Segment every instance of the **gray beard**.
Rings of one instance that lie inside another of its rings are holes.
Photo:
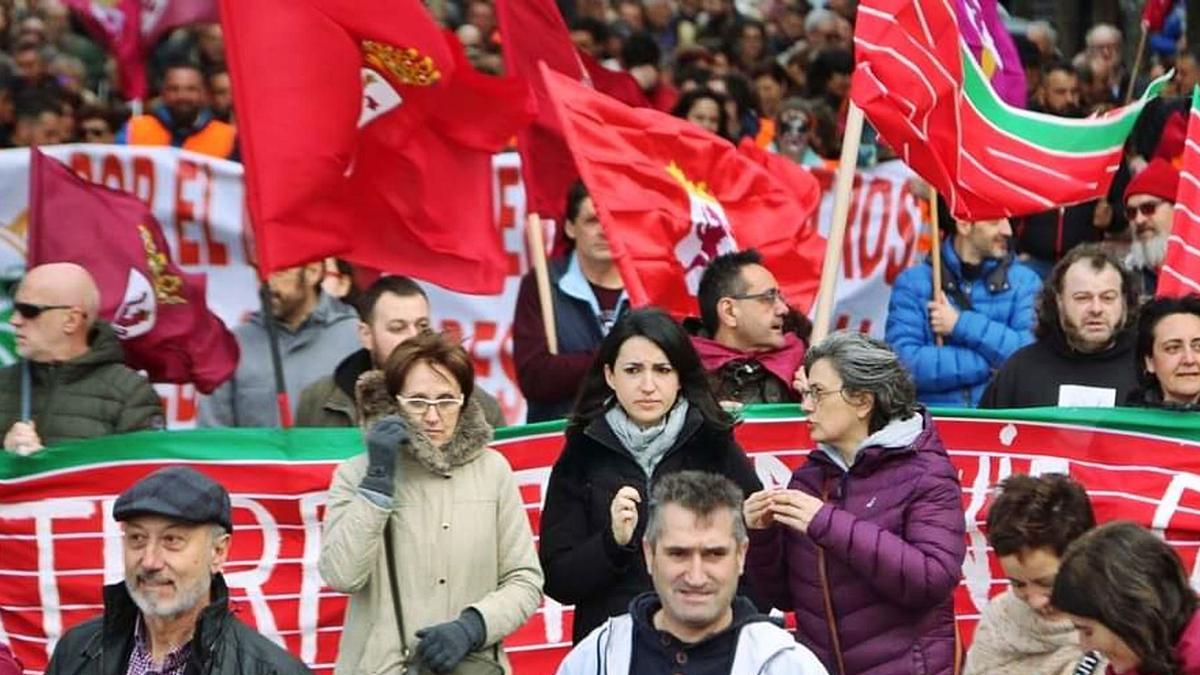
[[[135,604],[144,615],[165,619],[174,619],[192,610],[200,604],[209,598],[211,587],[211,576],[203,576],[191,585],[186,587],[177,587],[177,594],[175,600],[171,603],[166,605],[152,600],[141,592],[133,581],[127,578],[125,582],[127,591]]]
[[[1136,239],[1132,243],[1129,255],[1129,266],[1135,269],[1143,269],[1158,270],[1164,261],[1167,244],[1168,235],[1159,234],[1147,240]]]

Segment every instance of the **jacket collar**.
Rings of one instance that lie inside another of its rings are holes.
[[[357,381],[362,374],[372,369],[373,365],[370,351],[364,348],[352,353],[342,360],[335,369],[333,379],[336,386],[352,400],[355,398],[355,389]]]
[[[190,127],[178,128],[168,108],[162,104],[158,104],[152,110],[152,114],[171,134],[174,139],[180,141],[201,130],[214,119],[211,110],[206,107],[201,108],[197,115],[196,119]]]
[[[1012,264],[1014,257],[1011,252],[1000,258],[990,257],[984,258],[981,264],[982,277],[990,293],[998,293],[1009,289],[1008,271]],[[954,288],[964,281],[962,269],[963,264],[953,244],[955,237],[951,235],[943,241],[941,247],[943,268],[951,273],[942,281],[947,290]],[[928,264],[932,265],[932,255],[925,260]]]
[[[136,622],[140,612],[129,593],[123,580],[104,587],[103,595],[104,601],[103,630],[97,634],[100,640],[94,639],[84,648],[87,658],[96,658],[102,654],[101,639],[103,644],[116,646],[119,652],[109,653],[109,658],[128,659],[128,650],[132,644]],[[210,591],[210,603],[200,612],[192,639],[192,662],[197,663],[208,655],[226,628],[230,613],[228,605],[228,589],[222,573],[213,574]]]
[[[824,443],[817,444],[820,451],[815,457],[822,457],[844,472],[848,472],[852,466],[862,465],[868,468],[879,461],[884,454],[913,453],[925,446],[933,428],[927,410],[922,410],[908,418],[892,420],[881,429],[870,435],[860,443],[855,453],[853,465],[847,465],[838,450],[832,446]]]
[[[594,315],[599,316],[601,311],[590,283],[584,275],[576,254],[573,250],[569,255],[566,270],[559,279],[557,285],[560,291],[568,296],[588,304]],[[618,308],[628,301],[627,293],[623,288],[617,304]]]
[[[411,441],[407,447],[411,457],[431,472],[449,477],[453,468],[466,464],[480,456],[493,438],[493,429],[486,421],[474,394],[463,406],[456,429],[449,441],[438,448],[424,433],[410,426]],[[388,415],[404,416],[398,404],[387,392],[382,370],[369,370],[359,377],[356,390],[358,407],[361,413],[361,428],[365,434],[379,419]]]
[[[1098,352],[1087,353],[1078,351],[1069,345],[1057,318],[1051,334],[1043,338],[1054,352],[1065,359],[1072,361],[1089,362],[1104,362],[1118,360],[1129,360],[1136,341],[1136,331],[1134,325],[1127,326],[1118,333],[1113,344],[1107,348]]]
[[[111,325],[99,320],[92,328],[89,334],[88,350],[75,358],[66,361],[53,363],[31,363],[34,373],[45,376],[53,369],[67,380],[73,380],[84,376],[99,366],[111,363],[124,363],[123,349]]]
[[[281,330],[295,334],[304,333],[311,325],[324,326],[355,317],[355,311],[344,303],[334,298],[323,291],[319,291],[317,303],[312,312],[300,324],[294,331],[272,317],[271,318]],[[259,325],[265,325],[263,313],[259,310],[250,315],[250,321]]]

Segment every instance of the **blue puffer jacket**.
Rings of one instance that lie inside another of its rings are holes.
[[[904,271],[895,281],[889,303],[885,337],[914,376],[920,402],[933,406],[976,406],[994,371],[1018,349],[1033,341],[1032,328],[1035,322],[1034,306],[1042,282],[1035,272],[1014,260],[986,259],[981,278],[971,281],[963,280],[961,263],[952,243],[951,237],[942,244],[942,258],[948,274],[944,274],[943,288],[954,284],[970,301],[972,309],[964,309],[949,291],[946,298],[960,311],[959,319],[942,347],[936,346],[926,304],[932,297],[932,266],[929,261]]]

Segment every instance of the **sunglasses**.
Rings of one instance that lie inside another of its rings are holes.
[[[1153,215],[1158,208],[1163,202],[1162,200],[1151,200],[1135,206],[1130,206],[1125,209],[1125,214],[1126,220],[1133,220],[1138,213],[1145,217],[1149,217]]]
[[[44,305],[31,303],[15,302],[13,305],[14,311],[22,317],[31,320],[35,319],[46,311],[60,309],[73,309],[72,305]]]

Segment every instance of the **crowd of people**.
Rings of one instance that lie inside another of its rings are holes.
[[[702,273],[693,316],[680,321],[653,307],[632,308],[592,197],[580,182],[567,195],[563,254],[549,261],[547,305],[532,272],[522,281],[514,310],[512,353],[529,423],[566,418],[563,447],[549,477],[536,545],[512,469],[488,443],[505,420],[495,399],[477,385],[471,358],[453,338],[433,331],[429,296],[412,278],[384,274],[360,290],[345,262],[319,261],[271,274],[268,307],[233,329],[242,355],[233,377],[199,402],[200,427],[270,427],[281,423],[269,342],[274,334],[296,425],[358,427],[366,450],[339,466],[330,486],[318,566],[326,585],[351,597],[334,673],[510,673],[501,641],[532,617],[544,595],[574,607],[573,648],[559,672],[886,674],[931,673],[1200,673],[1197,597],[1176,553],[1150,531],[1129,522],[1097,523],[1084,486],[1067,475],[1012,476],[989,499],[985,532],[1011,586],[986,607],[969,652],[961,654],[953,603],[966,553],[962,488],[927,407],[1135,406],[1187,413],[1200,409],[1200,295],[1153,297],[1172,225],[1190,91],[1200,77],[1200,54],[1181,42],[1182,3],[1175,3],[1141,73],[1128,67],[1134,47],[1117,25],[1099,21],[1070,41],[1036,10],[1010,21],[1032,110],[1074,118],[1114,107],[1154,74],[1175,67],[1170,93],[1147,106],[1107,198],[1013,219],[958,221],[938,202],[946,232],[937,252],[896,277],[882,339],[841,331],[814,342],[810,320],[782,292],[769,262],[755,249],[720,255]],[[559,0],[573,43],[594,60],[632,74],[650,104],[734,142],[749,142],[811,168],[837,163],[852,73],[854,1]],[[47,673],[307,673],[307,667],[231,616],[221,569],[232,539],[231,503],[225,489],[197,470],[175,467],[145,477],[118,498],[111,516],[121,523],[126,578],[105,589],[104,617],[71,628],[58,643]],[[118,104],[110,60],[59,1],[0,1],[0,147],[79,141],[174,146],[236,161],[238,141],[219,25],[178,29],[153,48],[147,64],[158,94],[136,113]],[[99,290],[87,270],[69,262],[31,268],[14,291],[12,322],[21,363],[0,370],[0,427],[6,452],[27,456],[67,441],[165,426],[161,404],[146,380],[122,364],[119,341],[99,315]],[[784,486],[764,485],[732,432],[744,405],[793,402],[805,413],[812,450]],[[456,34],[479,71],[503,72],[495,8],[489,0],[435,0],[429,7]],[[768,615],[772,609],[795,613],[795,631],[784,631]],[[887,146],[870,140],[863,165],[888,156]],[[0,644],[0,675],[16,668]]]

